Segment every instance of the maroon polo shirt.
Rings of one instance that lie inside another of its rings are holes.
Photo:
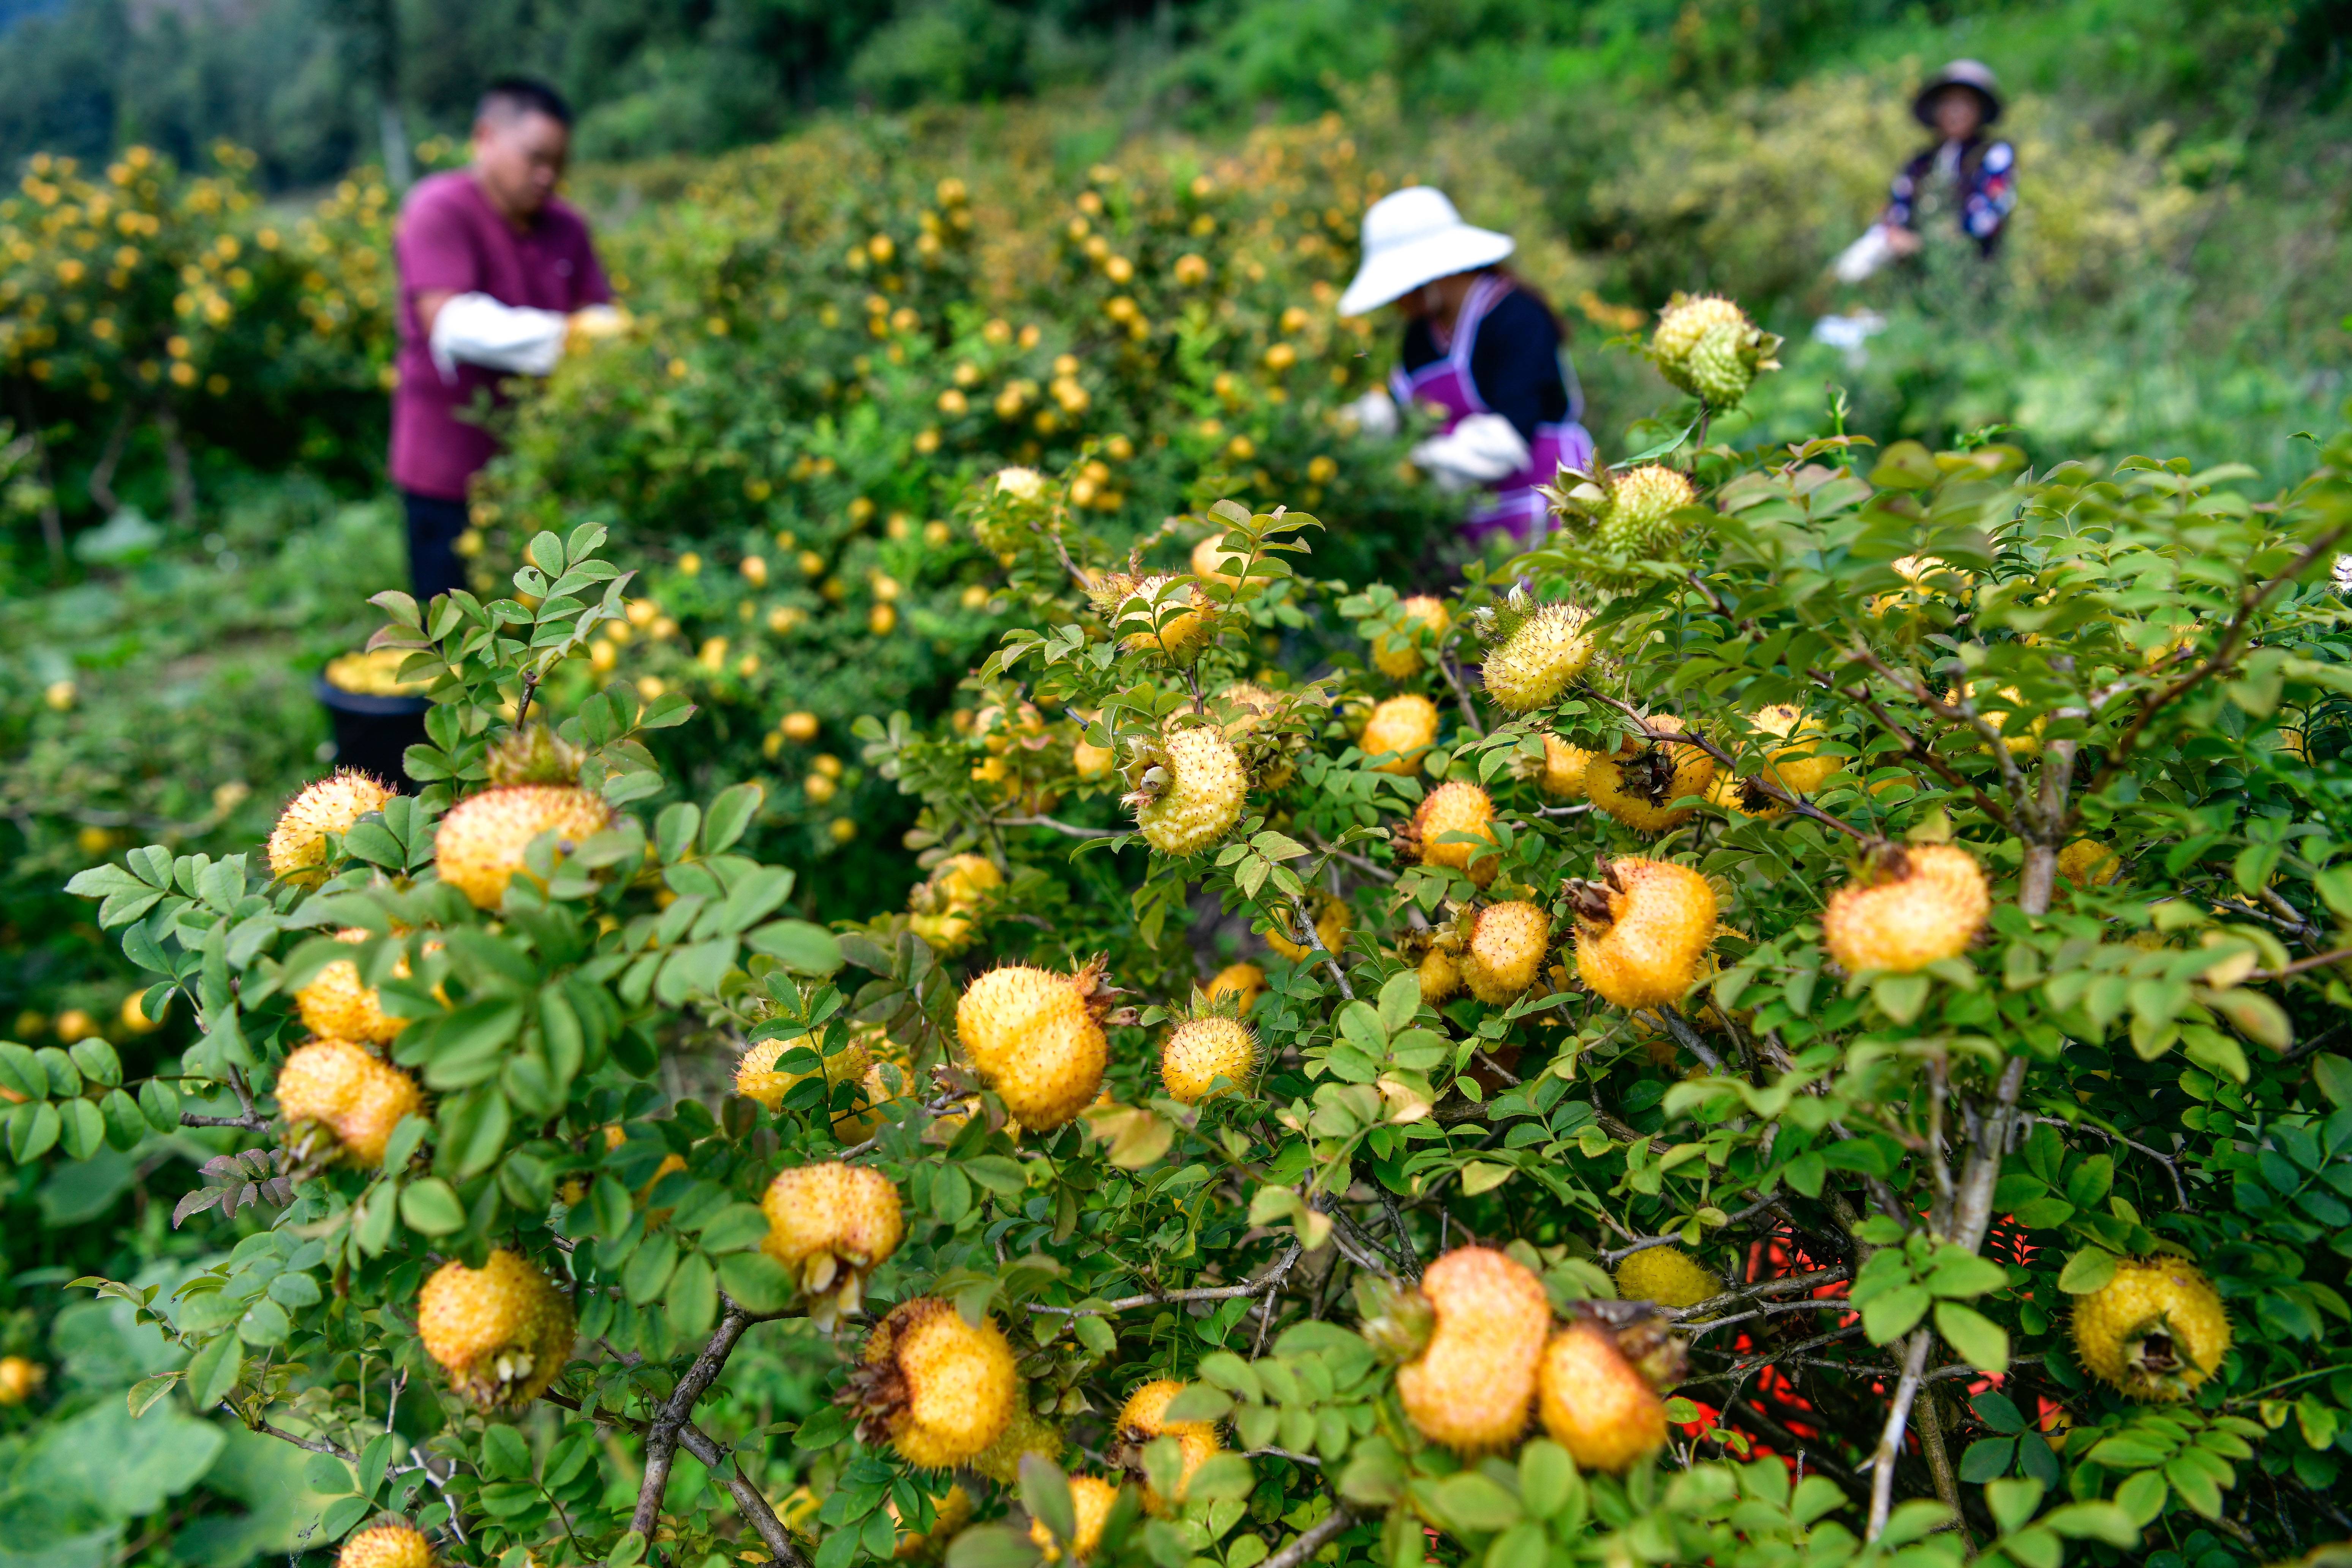
[[[420,294],[443,290],[483,293],[506,305],[568,311],[609,301],[611,295],[583,218],[561,200],[551,200],[527,230],[518,233],[493,206],[468,172],[435,174],[415,184],[404,203],[394,243],[399,282],[397,325],[401,342],[393,408],[390,472],[396,488],[433,498],[462,500],[471,477],[495,455],[495,441],[468,412],[485,392],[495,401],[500,373],[462,363],[446,382],[432,360],[415,302]]]

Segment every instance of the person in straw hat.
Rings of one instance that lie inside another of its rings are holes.
[[[1516,547],[1533,547],[1545,531],[1549,510],[1536,486],[1550,481],[1562,463],[1580,468],[1592,461],[1592,441],[1580,423],[1582,399],[1563,349],[1564,331],[1548,304],[1501,265],[1516,247],[1511,237],[1468,225],[1443,192],[1414,185],[1374,202],[1361,224],[1361,265],[1337,308],[1346,317],[1393,305],[1403,319],[1402,354],[1387,392],[1375,391],[1351,406],[1360,426],[1377,436],[1394,432],[1399,402],[1427,406],[1442,420],[1442,431],[1414,447],[1412,459],[1446,489],[1475,493],[1462,533],[1474,549],[1501,536]]]
[[[1891,259],[1916,255],[1932,226],[1948,221],[1987,258],[1994,255],[2017,197],[2015,154],[2011,142],[1988,136],[1988,128],[2000,119],[2003,108],[1995,74],[1979,61],[1961,59],[1951,62],[1924,84],[1913,101],[1913,116],[1937,134],[1937,142],[1907,161],[1892,182],[1889,203],[1872,227],[1840,257],[1833,269],[1842,281],[1858,282]]]

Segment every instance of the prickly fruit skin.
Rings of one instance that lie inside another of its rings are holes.
[[[1462,973],[1472,994],[1482,1002],[1500,1005],[1514,1000],[1536,984],[1550,941],[1551,924],[1549,913],[1534,903],[1514,900],[1494,904],[1477,911],[1462,964]]]
[[[1685,363],[1685,372],[1693,392],[1711,405],[1720,408],[1734,407],[1744,396],[1756,374],[1756,361],[1750,331],[1730,323],[1720,323],[1705,332]]]
[[[1487,847],[1496,843],[1490,826],[1494,814],[1493,801],[1483,787],[1460,780],[1441,784],[1422,800],[1412,817],[1412,832],[1418,840],[1421,863],[1464,870],[1475,885],[1483,888],[1491,882],[1500,865],[1499,856]],[[1486,844],[1445,840],[1446,834],[1474,834]]]
[[[1717,931],[1717,904],[1714,889],[1697,871],[1675,863],[1625,856],[1612,862],[1610,879],[1583,885],[1576,933],[1577,969],[1584,984],[1607,1003],[1627,1008],[1655,1006],[1679,1000],[1698,978]]]
[[[1199,650],[1212,636],[1216,609],[1191,583],[1162,574],[1138,578],[1115,573],[1102,579],[1089,593],[1095,604],[1127,651],[1152,651],[1180,663]]]
[[[1187,1385],[1176,1380],[1161,1379],[1147,1383],[1133,1392],[1113,1424],[1114,1454],[1132,1473],[1141,1476],[1140,1451],[1152,1441],[1163,1436],[1175,1438],[1180,1446],[1181,1464],[1174,1500],[1182,1502],[1191,1479],[1203,1463],[1222,1448],[1215,1423],[1204,1421],[1169,1421],[1165,1412]],[[1147,1485],[1144,1502],[1154,1515],[1166,1511],[1169,1501]]]
[[[983,1452],[1005,1432],[1021,1400],[1021,1385],[1012,1350],[992,1319],[969,1324],[954,1306],[936,1297],[918,1297],[898,1306],[876,1327],[846,1394],[861,1407],[860,1436],[871,1445],[887,1439],[905,1461],[922,1468],[943,1468],[961,1465]]]
[[[1545,605],[1537,608],[1509,637],[1488,653],[1482,667],[1482,680],[1489,695],[1507,711],[1521,715],[1550,703],[1589,666],[1593,654],[1592,642],[1584,630],[1590,615],[1566,605]]]
[[[959,854],[940,862],[927,880],[909,893],[910,926],[938,952],[951,957],[966,950],[977,931],[972,911],[988,895],[1003,885],[1003,875],[984,855]]]
[[[1433,1005],[1441,1004],[1461,991],[1464,984],[1462,967],[1455,954],[1443,947],[1433,945],[1423,956],[1417,971],[1423,1001]]]
[[[1161,1047],[1160,1074],[1168,1097],[1189,1106],[1217,1094],[1247,1092],[1255,1076],[1259,1047],[1252,1031],[1234,1018],[1208,1015],[1180,1023]]]
[[[614,812],[600,797],[572,785],[518,784],[488,789],[457,803],[442,820],[436,836],[436,864],[440,879],[460,889],[478,909],[497,910],[511,879],[522,866],[525,848],[542,832],[553,832],[564,851],[611,825]]]
[[[1714,759],[1695,744],[1653,742],[1614,757],[1595,756],[1587,765],[1584,776],[1585,794],[1597,806],[1637,832],[1658,835],[1679,826],[1696,814],[1695,807],[1675,807],[1672,803],[1687,796],[1707,796],[1716,775]],[[1681,732],[1685,726],[1675,715],[1654,715],[1643,721],[1651,731]]]
[[[1910,846],[1887,854],[1877,879],[1851,882],[1832,895],[1822,920],[1822,937],[1832,957],[1851,974],[1872,971],[1906,974],[1965,952],[1990,912],[1990,894],[1981,868],[1966,849],[1951,845]]]
[[[1255,1001],[1265,991],[1265,973],[1260,965],[1245,962],[1237,962],[1220,970],[1202,989],[1204,996],[1212,1001],[1227,996],[1234,997],[1237,1014],[1246,1016]]]
[[[887,1177],[872,1169],[831,1162],[784,1170],[773,1179],[761,1200],[771,1228],[761,1248],[794,1273],[812,1294],[832,1289],[836,1272],[863,1274],[889,1257],[903,1239],[904,1223],[899,1193]]]
[[[1717,296],[1705,295],[1690,297],[1676,296],[1661,312],[1649,348],[1662,367],[1685,362],[1708,331],[1720,325],[1749,326],[1746,313],[1735,301]]]
[[[974,1066],[1003,1101],[1009,1112],[1026,1128],[1046,1131],[1068,1122],[1097,1098],[1108,1059],[1108,1042],[1076,978],[1026,966],[1009,965],[975,978],[958,1004],[958,1036]]]
[[[383,1013],[377,990],[362,984],[356,962],[339,959],[321,969],[310,984],[295,992],[295,1001],[305,1026],[314,1035],[380,1045],[389,1043],[409,1020]],[[374,933],[354,927],[335,932],[337,942],[353,944],[364,943]],[[404,959],[394,972],[404,977],[408,971]]]
[[[1072,1556],[1081,1561],[1089,1558],[1099,1547],[1104,1527],[1119,1491],[1117,1485],[1102,1478],[1082,1475],[1067,1479],[1074,1514],[1074,1536],[1068,1544]],[[1029,1534],[1032,1542],[1040,1548],[1045,1563],[1058,1562],[1063,1554],[1042,1521],[1032,1520]]]
[[[1750,778],[1718,777],[1709,794],[1711,802],[1751,818],[1772,819],[1786,814],[1790,806],[1758,785],[1766,782],[1785,793],[1803,798],[1820,788],[1843,764],[1839,758],[1815,755],[1821,727],[1793,704],[1772,704],[1748,716],[1748,724],[1756,733],[1791,742],[1767,751],[1763,766]]]
[[[432,1568],[435,1555],[425,1536],[404,1520],[383,1521],[348,1536],[337,1557],[337,1568]]]
[[[0,1408],[23,1405],[44,1380],[47,1369],[23,1356],[12,1355],[0,1359]]]
[[[2073,1334],[2082,1365],[2129,1398],[2144,1403],[2184,1400],[2218,1369],[2233,1339],[2231,1323],[2219,1296],[2199,1269],[2174,1257],[2121,1260],[2113,1278],[2097,1290],[2074,1299]]]
[[[1030,1410],[1026,1403],[1020,1403],[1003,1434],[970,1462],[970,1468],[989,1479],[1009,1486],[1018,1482],[1020,1459],[1034,1452],[1049,1460],[1058,1460],[1066,1443],[1060,1428]]]
[[[1316,922],[1316,934],[1325,952],[1336,955],[1344,950],[1349,932],[1349,910],[1344,900],[1328,897],[1320,907]],[[1294,963],[1305,963],[1316,957],[1314,947],[1307,943],[1292,941],[1280,931],[1268,931],[1265,939],[1273,951]]]
[[[305,1125],[324,1128],[353,1164],[371,1169],[382,1163],[390,1135],[404,1115],[422,1113],[422,1096],[409,1074],[379,1059],[359,1044],[341,1039],[320,1039],[298,1047],[280,1067],[275,1087],[281,1115],[295,1137]]]
[[[1425,660],[1412,637],[1400,632],[1374,637],[1370,652],[1371,663],[1384,677],[1400,681],[1420,673]],[[1452,623],[1443,600],[1428,595],[1412,595],[1401,602],[1406,623],[1425,627],[1432,641],[1444,637]]]
[[[1545,755],[1540,773],[1537,775],[1538,786],[1546,796],[1559,800],[1580,798],[1586,794],[1586,771],[1596,753],[1567,744],[1555,736],[1548,733],[1543,736]]]
[[[267,853],[273,875],[282,878],[324,865],[325,833],[346,834],[363,816],[382,810],[394,792],[369,775],[345,768],[302,788],[281,812],[268,842]]]
[[[1673,512],[1697,500],[1696,491],[1685,475],[1660,465],[1648,465],[1616,477],[1612,487],[1607,512],[1598,520],[1594,542],[1605,552],[1630,559],[1650,559],[1664,554],[1675,531],[1670,521]]]
[[[1553,1320],[1545,1289],[1529,1270],[1497,1250],[1473,1246],[1455,1248],[1429,1266],[1418,1287],[1433,1310],[1434,1326],[1421,1355],[1397,1368],[1396,1388],[1407,1417],[1423,1436],[1465,1456],[1502,1450],[1516,1442],[1527,1426],[1542,1349]]]
[[[1648,1301],[1670,1308],[1687,1308],[1723,1293],[1726,1288],[1722,1280],[1697,1259],[1676,1247],[1655,1247],[1630,1255],[1620,1263],[1615,1277],[1620,1299],[1630,1301]]]
[[[1539,1405],[1544,1427],[1582,1468],[1621,1475],[1666,1441],[1666,1421],[1663,1401],[1602,1329],[1586,1321],[1561,1329],[1541,1353]]]
[[[824,1056],[820,1038],[807,1035],[772,1038],[754,1044],[739,1060],[734,1078],[735,1092],[756,1101],[772,1113],[781,1110],[790,1090],[800,1082],[821,1073],[828,1085],[862,1080],[873,1061],[869,1041],[854,1032],[847,1044],[829,1057]],[[820,1057],[820,1066],[804,1071],[780,1070],[776,1064],[786,1052],[804,1048]]]
[[[2113,882],[2122,873],[2121,858],[2110,846],[2092,839],[2078,839],[2065,846],[2056,858],[2057,873],[2076,887],[2099,886]]]
[[[1248,778],[1232,744],[1214,729],[1198,727],[1171,731],[1161,742],[1160,766],[1168,775],[1166,784],[1137,812],[1138,827],[1150,846],[1171,856],[1189,855],[1212,847],[1239,821],[1245,801]]]
[[[426,1282],[418,1298],[417,1324],[425,1352],[447,1373],[453,1391],[476,1409],[518,1408],[540,1395],[562,1372],[574,1342],[575,1322],[572,1302],[537,1266],[507,1248],[499,1248],[478,1271],[454,1259],[443,1265]]]
[[[1375,771],[1408,776],[1420,771],[1423,756],[1434,741],[1438,724],[1437,710],[1428,698],[1414,693],[1387,699],[1375,707],[1359,743]]]

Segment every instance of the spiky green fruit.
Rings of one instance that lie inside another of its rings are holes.
[[[1756,333],[1725,322],[1707,330],[1685,362],[1685,372],[1694,392],[1712,406],[1727,408],[1735,406],[1743,397],[1755,378],[1760,357],[1756,350]]]
[[[1590,613],[1569,605],[1548,604],[1523,610],[1515,591],[1511,609],[1517,612],[1517,624],[1491,649],[1482,666],[1482,679],[1487,691],[1502,709],[1521,715],[1550,703],[1589,666],[1594,646],[1586,632]]]

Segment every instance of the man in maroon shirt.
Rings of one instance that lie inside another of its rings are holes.
[[[572,110],[551,87],[509,77],[494,82],[481,99],[473,130],[471,167],[431,176],[415,186],[404,205],[394,241],[401,344],[393,408],[390,471],[405,502],[414,593],[421,604],[465,583],[456,542],[468,525],[467,497],[470,478],[494,456],[496,443],[481,421],[505,374],[550,373],[573,334],[601,332],[616,314],[584,220],[554,195],[567,159]]]

